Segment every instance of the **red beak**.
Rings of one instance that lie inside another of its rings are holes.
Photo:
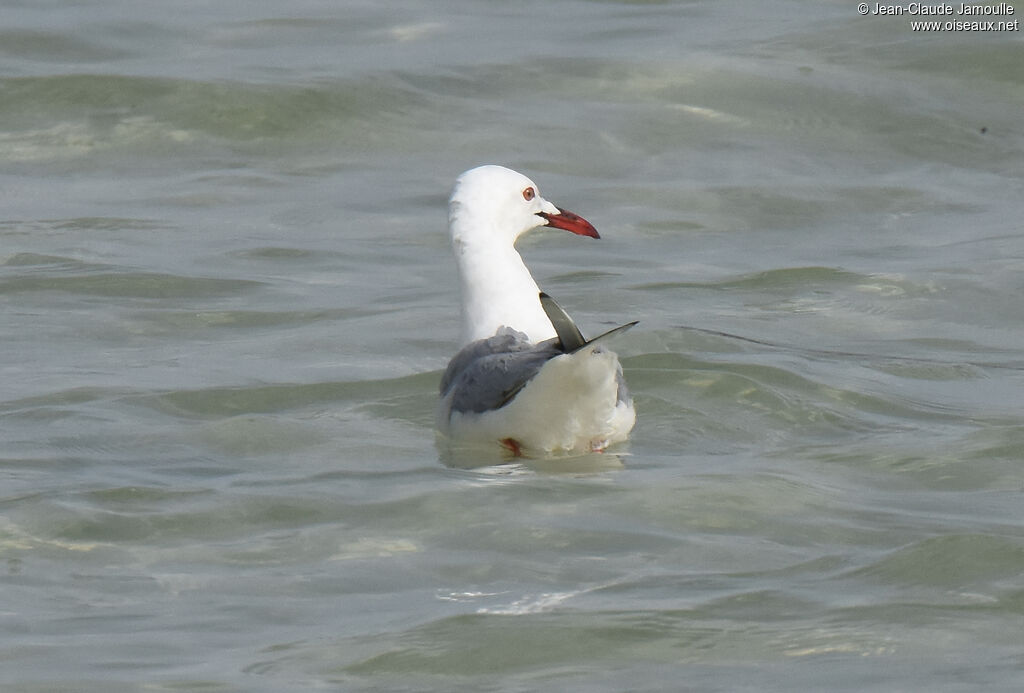
[[[569,211],[559,208],[559,214],[550,214],[539,211],[538,215],[546,220],[548,226],[565,230],[578,235],[594,238],[600,238],[596,229],[585,219]]]

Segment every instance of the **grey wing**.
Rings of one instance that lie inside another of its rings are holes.
[[[547,361],[562,353],[553,340],[534,345],[529,342],[525,335],[511,330],[503,330],[493,337],[472,343],[463,348],[450,362],[441,382],[441,394],[443,398],[451,394],[450,411],[479,413],[499,409],[510,401],[540,370]]]

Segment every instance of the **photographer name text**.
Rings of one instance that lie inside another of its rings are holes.
[[[904,15],[921,16],[1006,16],[1015,14],[1015,8],[1008,3],[1003,2],[996,5],[980,5],[961,3],[957,6],[950,4],[928,4],[915,2],[904,5],[898,5],[875,3],[869,7],[865,2],[859,7],[862,9],[868,6],[870,15],[890,15],[899,16]]]

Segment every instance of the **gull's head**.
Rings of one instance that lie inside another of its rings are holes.
[[[536,184],[526,176],[507,168],[495,165],[485,165],[466,171],[457,179],[449,204],[449,214],[452,240],[458,244],[474,243],[512,245],[519,236],[535,228],[547,226],[594,238],[600,238],[596,229],[582,217],[557,207],[542,197]]]

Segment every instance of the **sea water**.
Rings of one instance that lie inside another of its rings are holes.
[[[732,1],[175,3],[55,0],[5,3],[0,34],[0,681],[4,691],[805,691],[1018,691],[1024,681],[1024,204],[1024,48],[1019,31],[914,31],[910,17],[863,14],[850,2]],[[524,171],[550,200],[588,218],[603,235],[599,242],[549,231],[519,244],[537,280],[591,335],[633,319],[641,324],[615,342],[640,415],[631,441],[603,455],[554,460],[478,459],[450,466],[434,445],[433,411],[440,374],[459,337],[458,289],[446,236],[446,199],[457,174],[485,162]]]

